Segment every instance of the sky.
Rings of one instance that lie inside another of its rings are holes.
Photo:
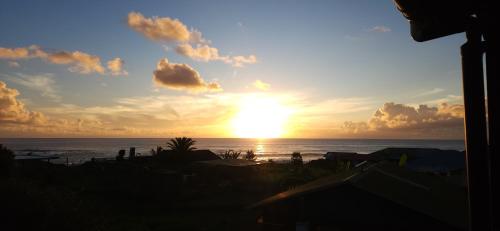
[[[204,137],[363,138],[432,139],[463,139],[463,106],[459,46],[466,40],[462,33],[422,43],[414,42],[410,36],[408,23],[390,0],[378,1],[161,1],[45,1],[3,0],[0,9],[0,137],[170,137],[179,136]]]

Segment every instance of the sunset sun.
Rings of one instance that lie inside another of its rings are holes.
[[[288,118],[291,113],[291,110],[283,105],[276,98],[265,96],[249,96],[242,99],[240,103],[239,110],[232,121],[232,126],[234,135],[241,138],[277,138],[283,136],[286,132],[285,126]]]

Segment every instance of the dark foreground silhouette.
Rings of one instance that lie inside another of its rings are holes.
[[[407,149],[395,150],[374,153],[373,158],[359,164],[359,157],[346,157],[305,162],[298,161],[300,153],[293,153],[290,163],[257,162],[250,160],[229,158],[223,159],[207,150],[188,150],[183,153],[158,148],[154,156],[136,156],[110,161],[93,161],[77,166],[56,165],[41,161],[13,161],[6,148],[2,160],[9,168],[1,174],[0,199],[2,219],[2,230],[293,230],[302,225],[317,227],[323,222],[336,220],[327,214],[368,214],[374,211],[384,211],[384,214],[376,214],[377,222],[383,227],[384,222],[389,222],[402,217],[389,217],[396,212],[414,217],[404,221],[422,224],[414,227],[439,227],[446,231],[461,229],[437,217],[433,217],[422,211],[377,196],[368,190],[356,191],[356,183],[348,184],[353,186],[330,187],[330,179],[341,179],[360,173],[367,166],[385,164],[397,169],[425,175],[445,184],[452,182],[454,191],[445,191],[460,201],[464,190],[463,185],[446,179],[455,175],[462,176],[459,170],[443,170],[449,172],[418,173],[408,167],[424,154]],[[370,220],[360,217],[349,217],[350,221],[323,227],[334,229],[351,230],[369,225]],[[260,203],[283,193],[296,195],[294,191],[301,191],[300,197],[293,196],[278,203]],[[399,190],[397,184],[403,184],[406,188],[408,184],[404,179],[394,181],[394,188],[384,188],[389,196],[392,190]],[[380,185],[374,174],[368,174],[369,187]],[[418,201],[422,198],[418,191],[407,195],[410,201]],[[307,210],[296,206],[297,198],[310,205]],[[365,206],[349,209],[350,202],[358,201]],[[436,197],[428,197],[426,204],[433,204]],[[394,230],[398,230],[400,222],[392,222]],[[422,178],[418,176],[419,184],[428,185]],[[453,221],[453,214],[463,214],[455,210],[448,219]],[[323,198],[322,203],[316,204],[314,198]],[[343,202],[342,207],[330,203]],[[344,193],[346,187],[353,190],[349,193]],[[405,223],[404,227],[412,227],[411,223]],[[447,206],[443,211],[455,209]],[[277,226],[271,222],[281,222]],[[307,198],[313,198],[309,203]],[[270,217],[269,211],[274,211]]]

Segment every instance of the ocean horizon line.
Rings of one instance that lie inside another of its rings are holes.
[[[194,137],[186,136],[195,139],[226,139],[249,140],[370,140],[374,141],[379,140],[398,140],[405,141],[403,140],[414,141],[465,141],[465,139],[456,139],[434,138],[253,138],[231,137]],[[0,139],[171,139],[177,137],[184,137],[182,136],[175,136],[173,137],[0,137]]]

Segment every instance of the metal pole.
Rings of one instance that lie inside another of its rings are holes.
[[[499,119],[500,115],[500,75],[499,71],[500,59],[499,59],[500,51],[498,44],[500,37],[491,24],[491,27],[486,29],[485,37],[486,43],[486,61],[487,83],[488,124],[490,168],[491,199],[492,213],[492,230],[500,230],[500,226],[499,222],[500,216],[500,208],[498,196],[500,192],[498,189],[500,186],[499,182],[500,178],[500,123]],[[493,16],[494,15],[488,15],[492,18],[488,18],[485,22],[495,22]]]
[[[483,66],[482,57],[483,52],[481,38],[481,33],[473,28],[466,30],[467,42],[461,46],[463,81],[463,89],[465,113],[466,163],[468,193],[469,219],[469,229],[472,231],[478,231],[491,230],[490,215],[490,198],[489,175],[489,168],[487,144],[487,135],[484,86]]]

